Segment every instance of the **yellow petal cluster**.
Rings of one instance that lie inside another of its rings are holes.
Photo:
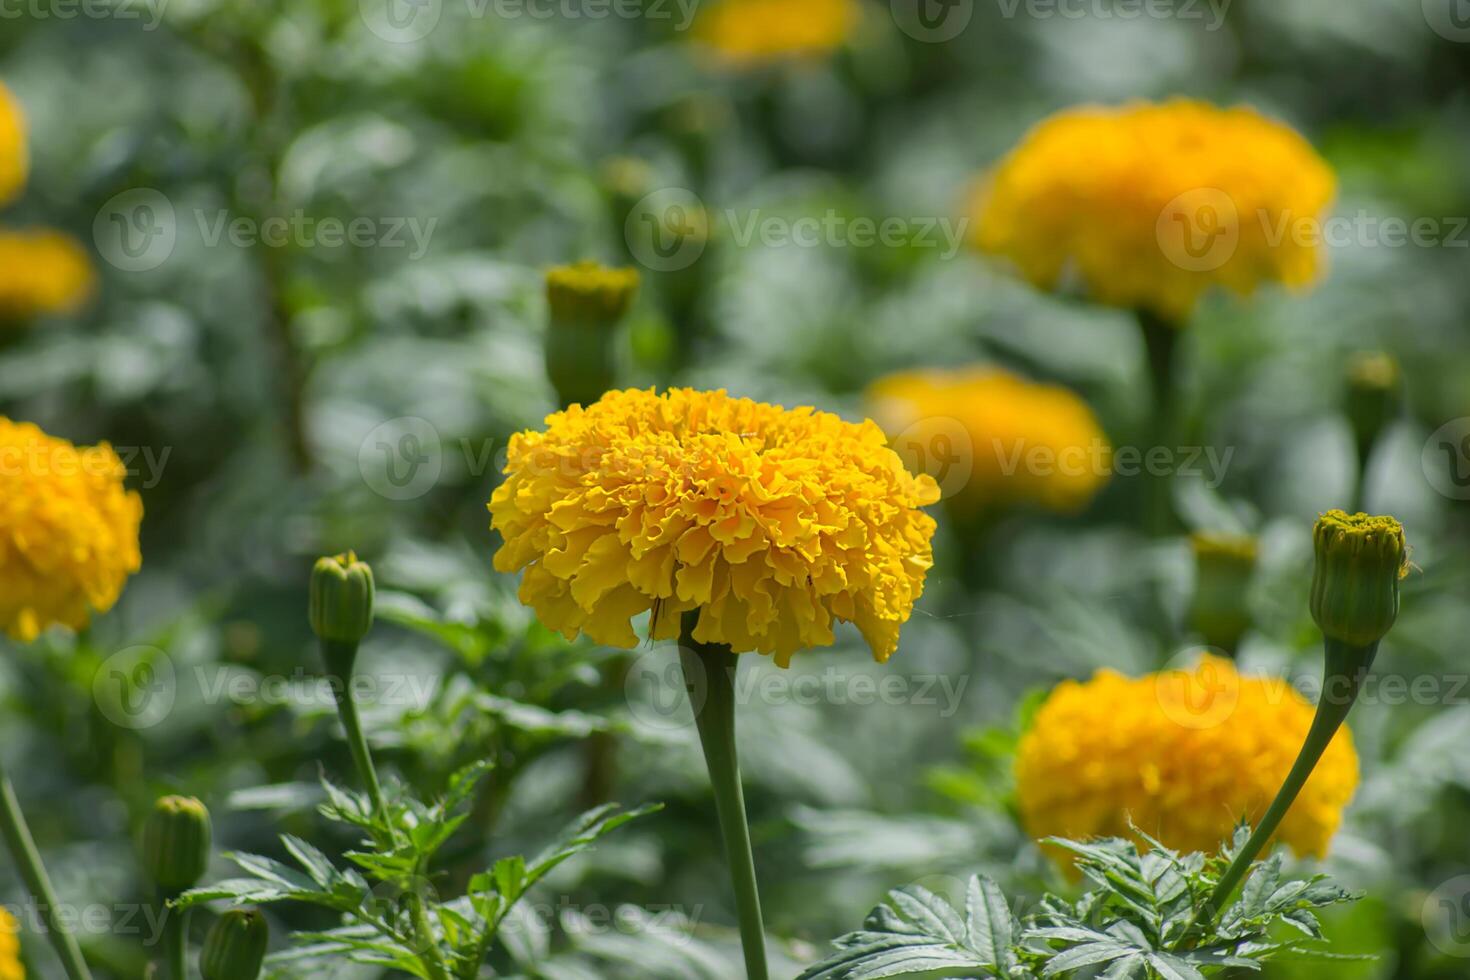
[[[1078,278],[1095,300],[1111,305],[1148,309],[1179,323],[1188,316],[1202,293],[1216,284],[1245,295],[1267,280],[1302,287],[1316,280],[1321,266],[1319,220],[1335,195],[1336,179],[1331,169],[1298,132],[1247,107],[1223,109],[1199,101],[1177,100],[1160,104],[1136,103],[1118,107],[1085,106],[1064,111],[1041,122],[1003,159],[975,193],[972,238],[979,248],[1011,259],[1025,277],[1045,289]]]
[[[870,413],[888,433],[899,453],[933,475],[952,504],[968,510],[1025,502],[1064,512],[1076,511],[1086,505],[1110,477],[1112,448],[1087,402],[1065,387],[1036,383],[987,365],[960,368],[904,371],[881,378],[867,389]]]
[[[1283,680],[1241,676],[1230,660],[1205,655],[1194,669],[1166,671],[1134,680],[1104,669],[1086,683],[1064,682],[1049,695],[1017,749],[1016,772],[1018,797],[1024,828],[1035,837],[1132,836],[1130,822],[1174,850],[1217,852],[1240,821],[1259,822],[1289,771],[1311,725],[1314,709]],[[1341,728],[1279,829],[1277,837],[1300,855],[1323,856],[1359,781],[1358,759],[1349,731]]]
[[[0,205],[8,203],[19,193],[27,178],[29,166],[25,117],[18,101],[4,84],[0,82]]]
[[[88,300],[95,289],[96,277],[87,253],[76,240],[62,233],[44,228],[8,232],[0,230],[0,320],[26,320],[39,315],[74,312]]]
[[[0,907],[0,980],[25,980],[25,971],[20,961],[19,928],[14,918],[4,909]]]
[[[489,503],[493,526],[505,538],[494,564],[503,573],[525,569],[519,595],[547,626],[571,639],[583,632],[597,642],[628,649],[639,640],[629,620],[652,611],[650,633],[656,640],[677,638],[683,612],[699,610],[694,640],[773,655],[782,667],[799,649],[832,644],[835,621],[854,622],[880,662],[891,656],[932,564],[933,519],[918,509],[938,500],[938,489],[930,477],[909,475],[875,423],[854,424],[810,408],[788,409],[716,392],[632,390],[610,392],[586,408],[577,405],[547,418],[545,431],[522,432],[511,439],[505,479]]]
[[[843,44],[853,33],[860,19],[861,9],[857,0],[719,0],[701,12],[695,26],[696,36],[721,62],[740,67],[748,67],[791,58],[825,56]]]
[[[139,531],[143,507],[137,494],[124,489],[125,467],[111,446],[78,447],[65,440],[51,437],[34,425],[0,418],[0,627],[14,638],[29,642],[50,624],[79,628],[88,622],[91,610],[106,611],[115,603],[128,577],[140,568]]]

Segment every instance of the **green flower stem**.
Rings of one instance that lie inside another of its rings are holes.
[[[740,932],[748,980],[768,980],[764,929],[736,748],[734,679],[738,662],[727,646],[697,643],[692,637],[694,615],[685,616],[680,644],[681,663],[691,695],[697,690],[700,677],[704,680],[705,694],[703,705],[695,704],[695,716],[713,793],[736,901]]]
[[[1327,637],[1324,641],[1326,660],[1322,692],[1313,722],[1295,763],[1267,812],[1214,890],[1204,910],[1204,916],[1208,921],[1217,916],[1276,831],[1352,708],[1377,651],[1377,641],[1366,647],[1357,647]],[[1192,926],[1186,932],[1186,939],[1194,930]]]
[[[1145,461],[1152,446],[1173,447],[1176,435],[1175,415],[1179,411],[1177,381],[1178,342],[1181,328],[1153,311],[1139,309],[1136,313],[1147,357],[1147,365],[1152,397],[1150,418],[1144,430],[1151,445],[1143,447]],[[1144,528],[1153,536],[1165,536],[1176,529],[1177,523],[1173,510],[1171,473],[1146,473],[1144,492],[1142,496]]]
[[[339,715],[358,774],[366,787],[369,799],[379,820],[390,834],[397,836],[361,723],[358,707],[352,695],[352,683],[354,675],[358,644],[327,640],[321,640],[322,653],[329,674],[333,680]],[[449,974],[420,896],[411,892],[408,899],[416,938],[423,951],[420,958],[432,980],[448,980]]]
[[[370,801],[380,820],[389,825],[390,817],[362,727],[357,706],[352,695],[352,688],[358,644],[322,640],[322,651],[329,675],[335,681],[334,688],[339,715],[358,774],[366,786]]]
[[[59,902],[21,810],[11,782],[2,764],[0,764],[0,830],[25,885],[34,900],[40,904],[40,911],[46,926],[48,940],[53,946],[69,980],[91,980],[91,975],[74,936],[63,928],[57,916]]]
[[[187,963],[187,938],[189,909],[170,909],[165,902],[164,906],[165,920],[165,930],[164,934],[165,954],[168,966],[168,976],[175,980],[188,980]]]

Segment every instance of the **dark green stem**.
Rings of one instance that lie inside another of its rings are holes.
[[[169,976],[173,980],[188,980],[187,963],[187,939],[189,910],[169,908],[166,901],[163,905],[165,920],[164,944]]]
[[[735,677],[738,660],[727,646],[697,643],[691,636],[696,614],[686,614],[680,644],[681,662],[687,685],[694,699],[700,677],[704,680],[705,693],[703,704],[694,701],[695,717],[714,796],[723,842],[735,895],[747,980],[768,980],[763,922],[735,741]]]
[[[1181,327],[1151,311],[1140,309],[1137,314],[1146,355],[1151,394],[1151,415],[1143,429],[1149,444],[1141,447],[1144,467],[1143,526],[1152,536],[1165,536],[1177,528],[1172,499],[1173,471],[1158,473],[1148,472],[1150,451],[1155,447],[1163,447],[1174,450],[1177,432],[1175,417],[1179,410],[1177,382],[1178,341]]]
[[[352,688],[357,650],[357,645],[322,640],[322,651],[336,700],[340,719],[346,734],[347,743],[360,778],[365,785],[374,811],[385,826],[389,826],[391,820],[361,724],[357,706],[352,695]]]
[[[27,890],[37,904],[46,927],[47,938],[55,950],[69,980],[91,980],[91,975],[74,936],[63,928],[58,917],[59,902],[27,824],[10,780],[2,764],[0,764],[0,830]]]
[[[1377,651],[1377,642],[1367,647],[1355,647],[1329,638],[1324,641],[1326,663],[1322,691],[1314,719],[1296,761],[1265,815],[1216,887],[1202,913],[1185,933],[1186,940],[1198,923],[1212,921],[1224,907],[1276,831],[1352,708]]]

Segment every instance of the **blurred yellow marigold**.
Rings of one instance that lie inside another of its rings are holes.
[[[25,980],[25,971],[20,961],[19,928],[14,918],[4,909],[0,907],[0,980]]]
[[[745,67],[793,57],[813,57],[825,55],[839,47],[852,35],[860,19],[861,9],[857,0],[720,0],[701,12],[695,26],[696,37],[713,51],[720,61]]]
[[[833,620],[855,622],[880,662],[890,657],[931,566],[934,521],[918,509],[939,499],[931,478],[910,475],[874,423],[855,424],[810,408],[787,409],[717,392],[675,389],[662,394],[637,389],[610,392],[586,409],[576,405],[547,419],[545,432],[522,432],[511,439],[505,479],[489,503],[493,527],[505,537],[494,564],[503,573],[526,569],[519,595],[547,625],[571,639],[583,632],[598,642],[628,649],[638,641],[629,620],[652,610],[651,634],[658,640],[678,637],[683,612],[699,609],[695,640],[774,655],[783,667],[799,649],[834,643]]]
[[[78,629],[88,622],[91,610],[106,611],[115,603],[129,575],[140,568],[139,531],[143,508],[139,495],[124,488],[125,467],[110,446],[78,447],[65,440],[51,437],[34,425],[0,417],[0,627],[13,637],[27,642],[52,623]]]
[[[4,84],[0,82],[0,204],[5,204],[14,199],[23,186],[27,177],[29,166],[25,118],[19,102]]]
[[[1170,848],[1215,853],[1240,821],[1257,822],[1264,814],[1293,763],[1312,722],[1314,709],[1283,680],[1242,677],[1228,659],[1205,656],[1193,670],[1170,670],[1134,680],[1104,669],[1086,683],[1064,682],[1049,695],[1018,747],[1016,766],[1018,796],[1024,828],[1034,837],[1132,836],[1129,821]],[[1357,787],[1360,769],[1351,736],[1346,727],[1339,731],[1277,833],[1299,855],[1323,856]]]
[[[1107,304],[1148,309],[1177,322],[1188,316],[1203,291],[1216,284],[1246,295],[1265,280],[1303,287],[1317,279],[1321,262],[1319,238],[1301,231],[1314,228],[1335,195],[1336,176],[1305,139],[1289,127],[1245,107],[1223,109],[1196,101],[1178,100],[1160,104],[1136,103],[1118,107],[1085,106],[1058,113],[1037,125],[979,187],[972,203],[975,245],[1012,260],[1026,278],[1047,289],[1070,277],[1079,278],[1094,299]]]
[[[1065,387],[1035,383],[990,366],[978,365],[960,368],[906,371],[888,375],[870,386],[867,393],[871,414],[887,432],[901,456],[912,452],[917,466],[935,477],[947,497],[962,508],[975,509],[998,504],[1033,502],[1058,511],[1074,511],[1086,505],[1106,482],[1110,473],[1111,447],[1088,404]]]
[[[0,231],[0,319],[24,320],[38,315],[74,312],[89,299],[95,288],[95,274],[87,253],[76,240],[62,233],[46,229],[31,229],[20,231]]]

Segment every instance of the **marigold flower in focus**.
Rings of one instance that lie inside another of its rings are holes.
[[[25,980],[25,972],[20,960],[19,927],[14,918],[4,909],[0,907],[0,980]]]
[[[16,197],[27,179],[29,164],[25,119],[23,111],[18,101],[4,84],[0,82],[0,205],[7,204]]]
[[[139,495],[124,488],[126,468],[110,446],[78,447],[63,439],[50,437],[35,425],[0,418],[0,592],[0,626],[13,638],[28,642],[52,624],[81,629],[89,620],[91,611],[106,611],[115,603],[129,575],[140,569],[139,530],[143,509]]]
[[[46,229],[33,229],[22,231],[0,232],[0,319],[26,320],[39,315],[75,312],[90,298],[95,288],[95,273],[87,253],[76,240],[62,233]]]
[[[512,438],[504,480],[489,503],[493,527],[505,537],[494,564],[502,573],[525,569],[519,596],[545,624],[570,639],[584,632],[597,642],[629,649],[638,639],[629,620],[650,611],[653,639],[676,638],[683,612],[697,609],[696,642],[729,645],[733,651],[773,654],[782,667],[798,649],[834,643],[834,621],[854,622],[880,662],[891,656],[932,563],[931,539],[936,523],[919,509],[938,500],[938,488],[930,477],[909,475],[875,423],[854,424],[807,407],[791,410],[718,392],[631,390],[610,392],[586,408],[577,405],[548,417],[545,432],[525,431]]]
[[[915,461],[937,479],[947,498],[962,509],[977,510],[987,506],[1031,502],[1057,511],[1072,512],[1084,507],[1108,480],[1112,449],[1088,404],[1065,387],[1032,382],[992,367],[980,365],[965,368],[906,371],[888,375],[869,386],[867,397],[873,417],[882,425],[901,454],[913,452]]]
[[[739,67],[749,67],[790,58],[825,56],[841,46],[853,33],[861,17],[861,9],[857,0],[719,0],[714,5],[701,12],[695,26],[696,37],[713,51],[719,61]]]
[[[1129,823],[1175,850],[1216,852],[1241,821],[1259,822],[1291,767],[1311,725],[1315,710],[1283,680],[1242,677],[1228,659],[1205,656],[1194,669],[1166,671],[1134,680],[1104,669],[1086,683],[1064,682],[1044,702],[1018,748],[1015,774],[1024,829],[1036,838],[1135,837]],[[1359,781],[1358,760],[1349,731],[1340,729],[1278,831],[1277,838],[1300,855],[1324,856]]]
[[[1319,220],[1335,195],[1336,179],[1330,167],[1298,132],[1247,107],[1223,109],[1198,101],[1176,100],[1160,104],[1135,103],[1119,107],[1085,106],[1061,112],[1039,123],[1001,162],[975,194],[973,242],[980,248],[1012,260],[1027,279],[1044,288],[1055,288],[1065,279],[1079,279],[1094,300],[1117,306],[1148,309],[1176,323],[1184,320],[1207,289],[1218,284],[1242,295],[1271,280],[1298,288],[1316,281],[1321,267],[1320,234]]]

